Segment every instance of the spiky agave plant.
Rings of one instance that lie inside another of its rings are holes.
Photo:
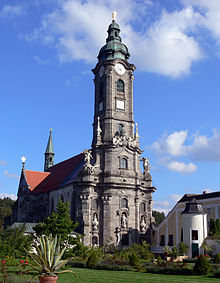
[[[39,275],[46,276],[55,276],[58,274],[63,273],[67,273],[67,272],[71,273],[76,277],[77,277],[76,273],[70,270],[67,270],[59,271],[62,267],[68,263],[72,258],[69,258],[65,260],[61,260],[62,257],[66,249],[67,245],[66,243],[65,247],[61,250],[60,249],[60,239],[58,239],[57,234],[55,237],[42,235],[39,239],[39,243],[35,245],[34,244],[35,251],[32,253],[25,249],[29,256],[33,259],[36,264],[36,266],[32,265],[28,263],[27,264],[35,270],[38,271]]]

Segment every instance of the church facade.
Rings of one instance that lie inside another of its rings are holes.
[[[121,41],[119,26],[114,18],[108,28],[108,36],[105,44],[101,49],[98,56],[98,62],[93,70],[95,86],[95,97],[93,131],[93,137],[91,149],[86,150],[78,155],[54,165],[54,155],[51,131],[45,154],[45,161],[44,172],[26,170],[24,161],[19,184],[18,197],[13,211],[12,222],[37,222],[41,221],[55,210],[59,199],[70,202],[70,208],[71,218],[79,223],[79,232],[84,234],[84,245],[103,245],[110,241],[120,247],[144,240],[150,241],[151,227],[154,221],[152,214],[152,193],[156,190],[152,185],[149,160],[140,156],[144,152],[140,149],[138,128],[134,121],[133,106],[133,83],[135,66],[128,62],[129,55],[128,48]],[[143,173],[140,167],[140,161],[143,161]]]

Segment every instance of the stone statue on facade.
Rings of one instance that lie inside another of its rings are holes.
[[[140,224],[141,232],[145,232],[146,226],[146,222],[144,216],[143,217],[142,215]]]
[[[118,227],[117,226],[115,231],[116,239],[116,245],[119,245],[120,241],[120,235],[121,229]]]
[[[149,158],[144,158],[144,157],[140,160],[144,162],[143,163],[144,174],[150,173],[150,169],[151,169]]]
[[[84,165],[84,169],[87,170],[88,174],[93,174],[94,172],[94,167],[95,166],[91,165],[91,159],[93,159],[91,152],[93,151],[90,150],[86,150],[82,153],[84,153],[84,159],[85,163]]]
[[[98,228],[99,223],[98,220],[96,212],[93,216],[92,226],[93,230],[97,230]]]
[[[127,218],[125,213],[122,214],[121,223],[121,227],[123,228],[127,228]]]

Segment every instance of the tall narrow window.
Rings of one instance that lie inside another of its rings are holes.
[[[192,230],[192,240],[198,240],[198,230]]]
[[[128,167],[128,163],[126,158],[120,158],[119,161],[119,168],[123,169],[127,169]]]
[[[140,212],[142,213],[146,212],[146,203],[142,202],[140,205]]]
[[[161,235],[160,238],[160,246],[165,246],[165,235]]]
[[[124,197],[121,201],[121,208],[128,208],[128,200],[125,198]]]
[[[173,235],[169,235],[168,242],[168,246],[173,246]]]
[[[53,212],[54,208],[54,200],[52,196],[51,203],[51,212]]]
[[[124,83],[120,78],[117,82],[117,92],[121,92],[124,93]]]

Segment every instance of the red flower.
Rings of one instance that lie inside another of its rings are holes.
[[[4,260],[2,260],[1,263],[4,264],[7,262]]]
[[[22,260],[20,260],[20,263],[24,263],[24,261]]]
[[[27,264],[30,262],[26,261],[24,262]]]

